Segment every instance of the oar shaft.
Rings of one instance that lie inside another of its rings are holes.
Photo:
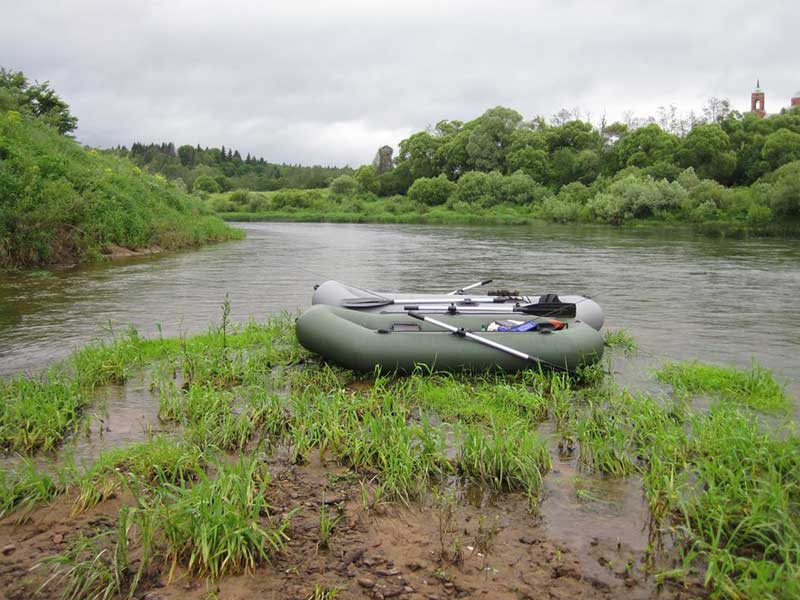
[[[509,313],[520,312],[515,305],[511,305],[495,304],[483,306],[477,306],[465,305],[456,303],[456,313]],[[412,305],[404,303],[404,310],[410,310],[424,312],[432,312],[435,314],[448,314],[448,307],[437,304],[420,304]],[[480,303],[484,305],[489,303]]]
[[[505,345],[493,341],[430,317],[418,314],[413,312],[409,312],[409,316],[419,319],[462,336],[466,337],[482,344],[493,348],[525,360],[539,362],[538,360],[525,353]]]
[[[456,290],[450,292],[446,295],[456,295],[468,290],[485,285],[492,282],[492,279],[488,279],[486,280],[477,282]]]

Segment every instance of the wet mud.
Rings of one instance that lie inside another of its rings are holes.
[[[695,598],[705,595],[699,582],[684,581],[680,586],[659,588],[646,564],[642,538],[633,535],[643,511],[631,515],[626,512],[636,499],[624,496],[621,504],[606,499],[599,509],[570,498],[562,481],[573,477],[568,468],[560,464],[547,479],[545,499],[532,511],[524,494],[495,494],[456,481],[409,505],[376,503],[371,485],[361,486],[362,472],[358,475],[313,452],[307,465],[290,464],[286,453],[276,452],[268,461],[272,477],[268,497],[275,518],[291,513],[290,539],[284,551],[269,564],[260,564],[253,573],[228,576],[216,582],[189,576],[178,566],[170,577],[170,565],[162,565],[150,571],[135,596],[150,600],[219,598],[232,599],[313,598],[315,592],[336,591],[338,598],[392,598],[442,600],[449,598]],[[112,532],[120,507],[133,501],[124,495],[105,501],[78,517],[71,516],[71,497],[65,496],[24,516],[13,515],[0,523],[0,597],[12,600],[27,598],[60,598],[62,589],[54,576],[56,566],[42,561],[64,550],[74,538]],[[336,523],[326,545],[320,532],[321,506]]]

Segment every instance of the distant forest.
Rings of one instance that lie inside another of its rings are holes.
[[[164,176],[180,185],[185,184],[187,190],[212,193],[238,189],[247,189],[255,191],[269,191],[287,188],[311,189],[327,187],[334,178],[354,171],[348,167],[305,166],[270,163],[263,158],[247,155],[243,157],[239,151],[224,146],[220,148],[183,145],[176,148],[174,142],[143,144],[135,141],[129,149],[124,146],[113,147],[109,152],[129,159],[144,170]]]

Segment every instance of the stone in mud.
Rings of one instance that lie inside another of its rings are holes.
[[[540,543],[542,541],[536,537],[523,535],[517,539],[520,543],[528,545],[532,545]]]
[[[357,580],[358,585],[366,589],[372,589],[375,585],[375,581],[367,577],[359,577]]]
[[[570,564],[557,565],[553,570],[553,578],[558,578],[565,577],[573,579],[580,579],[581,575],[579,561],[575,561]]]
[[[7,556],[11,554],[16,550],[16,546],[13,544],[8,544],[3,547],[0,551],[5,556]]]

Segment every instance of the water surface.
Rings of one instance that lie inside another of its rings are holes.
[[[797,351],[800,346],[800,244],[792,240],[718,240],[667,230],[634,231],[592,226],[468,227],[407,225],[247,223],[247,239],[185,252],[86,267],[0,276],[0,374],[40,368],[111,328],[119,329],[131,323],[147,335],[154,335],[159,325],[167,336],[200,331],[219,318],[221,301],[230,293],[234,319],[261,318],[280,309],[294,311],[309,304],[313,285],[331,277],[366,287],[396,290],[448,290],[491,276],[496,284],[532,292],[556,292],[594,295],[606,311],[608,326],[628,328],[640,344],[642,357],[692,358],[747,366],[753,358],[791,379],[790,387],[797,392],[800,369]]]

